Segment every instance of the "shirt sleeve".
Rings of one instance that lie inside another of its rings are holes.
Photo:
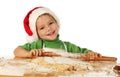
[[[76,45],[69,42],[65,42],[65,43],[67,47],[68,52],[77,53],[82,53],[84,54],[90,52],[92,51],[86,48],[82,48]]]
[[[19,46],[21,47],[28,51],[32,50],[33,49],[41,49],[42,47],[42,41],[40,39],[39,41],[30,43],[26,43],[26,44]]]

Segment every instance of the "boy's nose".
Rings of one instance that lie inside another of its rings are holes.
[[[48,27],[46,28],[48,32],[51,28],[50,27],[50,26],[46,26]]]

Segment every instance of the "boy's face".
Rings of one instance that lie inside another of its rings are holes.
[[[45,14],[46,15],[42,15],[39,17],[38,18],[36,22],[36,28],[38,35],[40,39],[49,40],[55,40],[58,34],[59,28],[58,24],[57,23],[53,17],[49,15]]]

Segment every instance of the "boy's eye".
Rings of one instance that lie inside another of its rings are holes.
[[[40,30],[44,29],[44,27],[41,27]]]
[[[55,22],[50,22],[49,25],[53,24]]]

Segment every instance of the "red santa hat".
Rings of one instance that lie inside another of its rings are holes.
[[[56,15],[49,9],[45,7],[36,7],[34,8],[28,12],[24,19],[23,23],[24,25],[25,30],[28,35],[27,40],[29,42],[33,42],[38,40],[39,39],[36,31],[36,21],[39,16],[43,14],[47,13],[54,17],[54,18],[57,22],[59,26],[59,21]]]

